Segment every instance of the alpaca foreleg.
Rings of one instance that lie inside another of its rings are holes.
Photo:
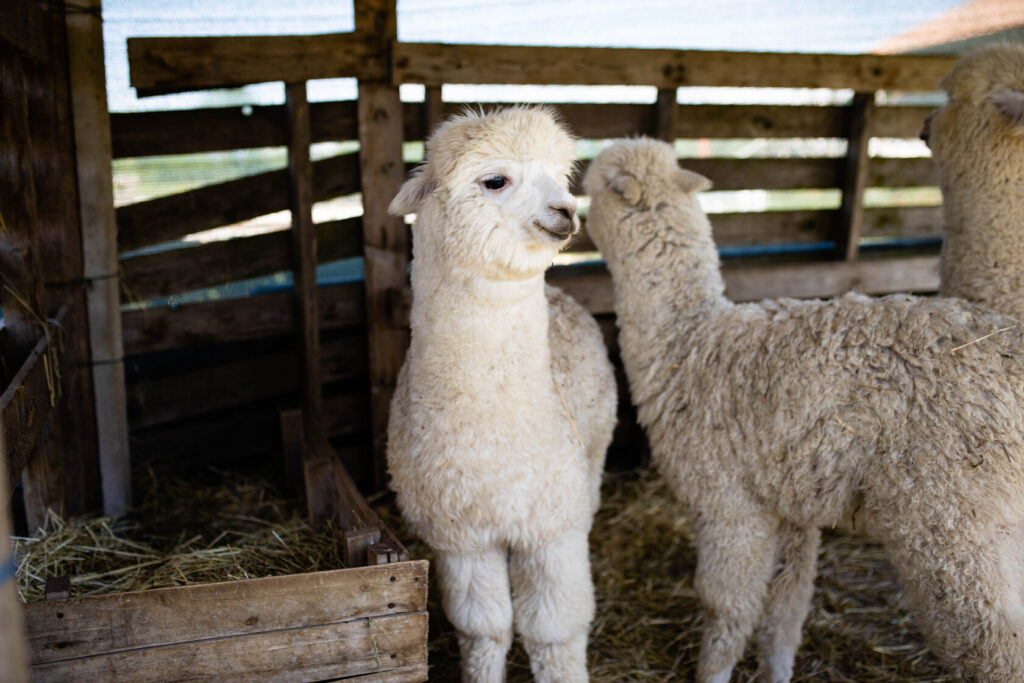
[[[697,682],[702,683],[724,683],[729,680],[733,668],[742,655],[746,644],[761,616],[775,557],[777,522],[765,517],[732,511],[726,516],[712,518],[705,513],[700,519],[697,536],[698,562],[695,578],[695,586],[704,610],[705,625],[697,671]]]
[[[522,636],[535,680],[539,683],[578,683],[588,681],[586,654],[588,631],[594,612],[594,595],[590,568],[587,535],[582,529],[562,535],[556,542],[512,553],[510,559],[510,572],[517,630]]]
[[[784,521],[779,528],[775,565],[768,589],[761,625],[756,634],[762,673],[770,683],[785,683],[792,677],[795,655],[801,639],[802,627],[810,607],[816,570],[817,551],[820,544],[820,531],[814,527],[800,527]]]
[[[505,678],[505,661],[512,639],[512,608],[509,583],[507,555],[503,549],[489,548],[477,552],[464,554],[437,552],[435,562],[441,587],[444,611],[456,630],[462,659],[462,678],[465,683],[501,683]]]

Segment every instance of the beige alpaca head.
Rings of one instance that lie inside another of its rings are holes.
[[[568,188],[574,161],[573,139],[546,108],[513,107],[490,113],[467,112],[443,123],[427,141],[425,163],[417,169],[390,204],[389,210],[395,215],[418,213],[413,232],[417,255],[432,251],[447,265],[464,267],[497,279],[521,279],[544,271],[578,228],[575,200]]]
[[[1019,191],[1019,170],[1024,164],[1024,45],[1001,44],[982,48],[962,58],[941,82],[949,97],[948,103],[931,114],[925,121],[921,136],[927,143],[936,162],[949,180],[959,182],[974,176],[981,183],[1001,183],[1001,172],[1017,176],[1017,191]]]
[[[586,230],[602,251],[615,252],[629,248],[628,244],[644,243],[656,231],[691,229],[701,231],[700,238],[710,241],[710,228],[695,194],[711,188],[711,181],[702,175],[680,167],[673,147],[669,143],[648,138],[618,140],[602,151],[592,162],[583,180],[584,191],[591,196],[591,206]],[[687,214],[675,216],[679,221],[632,221],[628,218],[640,211],[661,211],[668,207],[674,212]],[[700,217],[700,220],[681,220],[686,217]]]

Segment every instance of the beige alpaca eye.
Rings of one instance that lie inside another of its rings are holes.
[[[483,179],[482,184],[487,190],[498,191],[504,188],[509,182],[505,176],[499,175],[492,175],[494,176],[489,176]]]

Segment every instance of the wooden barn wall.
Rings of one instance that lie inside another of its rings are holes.
[[[427,46],[396,43],[392,45],[392,81],[427,83],[426,101],[401,104],[405,141],[423,140],[433,123],[466,105],[440,102],[440,83],[452,82],[653,84],[662,88],[655,104],[553,104],[578,138],[597,139],[643,134],[669,139],[745,139],[842,138],[850,141],[846,155],[838,158],[706,158],[685,160],[684,165],[713,179],[716,190],[839,188],[844,199],[837,209],[714,214],[711,218],[720,247],[834,243],[835,252],[795,258],[728,259],[724,269],[729,295],[740,301],[773,296],[830,296],[855,288],[877,294],[900,291],[931,292],[937,287],[937,247],[942,228],[939,206],[863,207],[864,189],[935,186],[937,176],[930,159],[867,157],[870,138],[916,138],[930,106],[875,106],[875,89],[931,90],[953,60],[873,56],[779,55],[553,48],[559,59],[535,49],[500,48],[501,54],[475,62],[480,46]],[[129,408],[136,453],[258,452],[278,440],[277,412],[298,400],[293,310],[288,291],[233,299],[125,311],[123,325],[129,376]],[[362,457],[370,446],[366,292],[360,282],[319,287],[327,432],[350,456],[349,467],[363,483],[372,475]],[[284,168],[117,208],[120,250],[129,252],[288,208],[288,170]],[[209,152],[286,145],[288,131],[284,105],[111,115],[115,158]],[[122,258],[123,303],[148,301],[289,269],[288,233],[275,232]],[[128,44],[134,71],[154,51],[171,76],[154,75],[140,91],[185,90],[223,82],[208,55],[220,51],[258,50],[260,63],[284,70],[252,79],[331,77],[339,73],[289,73],[289,38],[281,38],[279,60],[266,60],[266,43],[250,46],[241,39],[150,39]],[[860,92],[849,106],[677,105],[675,85],[854,88]],[[554,268],[549,279],[574,295],[600,318],[610,344],[615,345],[611,282],[602,264],[592,263]],[[312,162],[315,202],[360,192],[361,170],[357,152]],[[359,140],[358,102],[310,103],[312,142]],[[357,218],[316,224],[318,263],[363,255],[362,220]],[[331,52],[351,43],[357,56],[371,49],[360,38],[304,37],[304,48]],[[374,60],[352,59],[338,68],[351,77],[380,78],[388,69]],[[407,292],[386,307],[392,323],[407,326]],[[868,254],[859,247],[876,237],[915,244]],[[638,435],[627,408],[616,444],[629,448]],[[584,233],[569,250],[583,252],[595,249]],[[189,67],[199,53],[203,64]]]
[[[48,506],[72,515],[94,509],[99,505],[99,472],[89,338],[71,120],[65,2],[13,0],[0,7],[0,306],[4,310],[0,330],[0,389],[0,408],[6,433],[8,486],[20,481],[29,523],[40,524]]]

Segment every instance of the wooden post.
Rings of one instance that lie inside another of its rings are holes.
[[[36,181],[40,159],[52,151],[45,146],[34,148],[34,133],[38,131],[39,121],[30,120],[29,94],[42,67],[16,54],[8,46],[0,46],[0,101],[4,102],[0,115],[0,145],[4,150],[0,164],[0,209],[3,215],[3,228],[0,237],[3,267],[0,271],[0,300],[9,337],[4,359],[9,368],[17,368],[40,339],[51,334],[47,319],[40,254],[40,218],[46,221],[51,200],[47,196],[37,205]],[[23,472],[12,472],[16,481],[19,474],[24,485],[26,514],[30,528],[34,530],[44,523],[48,507],[64,512],[66,484],[63,462],[65,453],[60,443],[61,424],[48,412],[33,416],[35,420],[46,422],[43,437],[36,440]],[[57,346],[47,346],[47,382],[53,385],[51,401],[60,395]]]
[[[63,343],[66,359],[62,372],[63,396],[52,418],[60,432],[55,435],[61,456],[61,474],[66,514],[79,514],[99,509],[102,505],[97,446],[95,406],[90,365],[91,358],[76,180],[68,78],[68,63],[64,0],[50,0],[47,26],[50,40],[50,58],[47,67],[34,69],[29,82],[29,104],[36,163],[35,176],[41,260],[46,266],[43,270],[48,311],[66,310],[63,322]]]
[[[424,109],[424,133],[425,139],[432,133],[434,129],[443,119],[443,109],[442,90],[441,86],[425,86]]]
[[[36,202],[25,78],[25,60],[12,48],[0,42],[0,301],[6,333],[4,360],[8,368],[18,368],[45,330],[46,314],[38,253]]]
[[[871,124],[875,108],[875,92],[857,92],[854,97],[849,109],[848,144],[842,189],[842,196],[835,242],[835,254],[837,258],[851,261],[857,259],[859,254],[859,240],[862,233],[864,215],[863,200],[868,178],[868,150]]]
[[[403,135],[402,107],[398,88],[389,82],[360,80],[358,86],[358,123],[363,211],[363,222],[371,410],[374,464],[374,485],[379,488],[385,486],[385,455],[387,424],[391,399],[409,342],[409,329],[396,323],[391,309],[405,299],[403,292],[407,288],[408,248],[407,230],[402,218],[389,215],[387,207],[400,188],[404,178],[402,151]],[[396,0],[355,0],[355,27],[357,32],[378,37],[381,50],[386,52],[397,37]]]
[[[678,107],[677,100],[677,88],[658,89],[655,107],[655,118],[654,135],[659,139],[671,142],[675,140],[675,124]]]
[[[311,134],[309,108],[305,82],[286,84],[286,105],[289,135],[288,155],[289,163],[289,207],[292,215],[291,234],[291,250],[294,296],[297,325],[304,433],[307,444],[314,443],[317,430],[322,428],[323,409],[316,269],[316,243],[312,218],[313,186],[310,152]]]
[[[87,284],[87,301],[101,479],[105,514],[120,515],[131,506],[131,479],[119,290],[117,231],[113,203],[110,125],[106,91],[100,0],[81,0],[82,10],[66,14],[66,24],[79,191],[79,209],[82,228],[83,276]]]
[[[27,660],[23,624],[22,609],[15,585],[15,557],[10,546],[11,526],[8,516],[9,504],[8,477],[6,471],[7,455],[5,446],[3,424],[0,420],[0,540],[0,621],[0,678],[11,683],[21,683],[28,680],[27,671]]]

